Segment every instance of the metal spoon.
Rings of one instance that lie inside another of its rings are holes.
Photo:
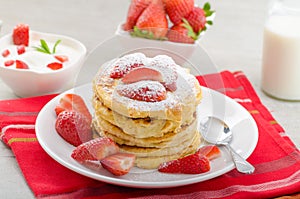
[[[230,152],[237,170],[242,173],[250,174],[254,172],[255,168],[235,151],[230,145],[231,139],[232,141],[233,136],[232,132],[228,126],[225,122],[215,117],[210,116],[205,118],[201,121],[200,122],[200,131],[204,140],[210,143],[218,145],[222,145],[226,147]]]

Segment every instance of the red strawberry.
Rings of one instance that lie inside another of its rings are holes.
[[[205,13],[203,9],[199,7],[194,7],[193,9],[185,18],[193,28],[194,32],[197,34],[202,30],[205,28],[206,20],[206,18]]]
[[[126,22],[123,26],[123,28],[125,31],[132,30],[136,23],[138,19],[141,14],[145,9],[151,2],[151,0],[132,0],[130,6],[128,10]]]
[[[194,6],[194,0],[165,0],[165,5],[166,11],[170,19],[175,25],[180,23],[184,17],[188,15],[192,10]]]
[[[111,78],[120,78],[122,77],[130,71],[131,69],[139,67],[144,65],[140,63],[131,63],[133,64],[129,64],[125,66],[116,65],[110,75]]]
[[[79,145],[92,139],[92,133],[90,124],[87,121],[86,117],[82,114],[78,112],[74,111],[62,111],[58,116],[56,120],[55,127],[56,130],[59,135],[66,141],[71,144],[75,146],[79,146]]]
[[[207,157],[202,155],[198,153],[194,153],[194,154],[189,155],[182,158],[163,163],[158,167],[158,171],[168,173],[175,173],[194,174],[198,174],[206,172],[210,170],[210,163]]]
[[[19,69],[29,69],[28,65],[24,62],[19,60],[16,60],[16,68]]]
[[[149,68],[141,67],[132,70],[123,77],[122,82],[126,84],[128,84],[144,80],[150,80],[162,82],[163,80],[162,74],[156,70]]]
[[[59,61],[63,63],[64,62],[68,61],[68,56],[64,55],[55,55],[54,57]]]
[[[212,160],[221,156],[221,152],[219,148],[215,145],[206,145],[202,147],[195,153],[200,153],[200,154],[205,156],[210,160]]]
[[[15,61],[13,60],[8,60],[4,62],[5,67],[6,66],[10,66],[13,65]]]
[[[106,157],[100,161],[103,168],[107,169],[108,171],[117,176],[119,176],[127,174],[134,165],[135,157],[135,155],[134,154],[122,153],[117,153]]]
[[[7,49],[6,49],[2,52],[2,56],[5,57],[9,56],[10,55],[10,51]]]
[[[26,50],[24,45],[23,44],[18,46],[17,47],[17,51],[18,55],[25,53]]]
[[[119,95],[127,97],[134,100],[149,102],[157,102],[166,99],[166,90],[164,86],[162,84],[154,82],[145,81],[143,82],[138,82],[130,84],[122,85],[116,88]]]
[[[61,113],[60,112],[67,110],[73,110],[79,112],[84,115],[87,119],[88,123],[91,123],[92,119],[92,116],[89,111],[85,103],[84,99],[80,96],[76,94],[67,93],[69,94],[65,94],[60,100],[59,103],[60,104],[55,107],[55,111],[57,116]]]
[[[167,37],[169,41],[181,43],[194,43],[196,39],[197,41],[197,36],[190,25],[186,21],[173,26],[168,32]]]
[[[164,39],[167,33],[168,29],[168,23],[164,7],[162,0],[153,0],[150,4],[143,12],[139,17],[136,23],[136,28],[132,34],[136,36],[144,37],[148,38],[157,39]]]
[[[26,24],[19,24],[16,26],[15,27],[13,31],[12,40],[13,38],[13,43],[16,45],[23,45],[28,46],[29,42],[29,26]]]
[[[71,157],[80,162],[82,162],[90,160],[100,160],[108,156],[119,152],[119,148],[111,139],[103,137],[101,137],[89,141],[82,144],[77,147],[73,151],[71,155]]]
[[[49,68],[53,70],[57,70],[62,68],[63,66],[63,64],[56,62],[52,62],[54,63],[50,63],[46,66]]]

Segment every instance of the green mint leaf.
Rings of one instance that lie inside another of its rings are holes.
[[[43,48],[39,47],[34,47],[37,51],[48,54],[48,52],[46,52]]]
[[[56,52],[56,48],[57,46],[61,41],[62,40],[57,40],[53,47],[52,53],[54,54]]]
[[[45,51],[46,53],[51,54],[50,50],[45,40],[42,39],[40,40],[41,46]]]

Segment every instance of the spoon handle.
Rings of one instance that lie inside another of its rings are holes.
[[[229,144],[225,145],[228,150],[229,150],[231,154],[235,165],[237,170],[242,173],[249,174],[253,173],[255,169],[253,165],[252,165],[242,157],[241,157]]]

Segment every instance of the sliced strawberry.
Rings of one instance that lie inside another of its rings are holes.
[[[163,80],[162,74],[158,71],[150,68],[140,67],[132,70],[123,77],[122,82],[126,84],[128,84],[144,80],[150,80],[162,82]]]
[[[13,65],[15,61],[13,60],[8,60],[4,62],[5,67],[6,66],[10,66]]]
[[[108,171],[117,176],[119,176],[127,174],[134,165],[135,160],[135,156],[134,154],[122,153],[117,153],[106,157],[100,161],[103,168],[107,169]]]
[[[25,53],[26,50],[24,45],[23,44],[18,46],[17,47],[17,51],[18,55]]]
[[[24,62],[19,60],[16,60],[16,68],[19,69],[29,69],[28,65]]]
[[[149,102],[158,102],[166,99],[166,90],[164,86],[161,83],[153,81],[140,81],[142,82],[138,82],[130,84],[120,85],[117,89],[117,91],[119,95],[127,97],[134,100]]]
[[[7,49],[6,49],[2,52],[2,56],[5,57],[9,56],[10,55],[10,51]]]
[[[170,19],[174,25],[176,25],[182,22],[182,18],[183,18],[191,12],[194,6],[194,0],[165,0],[165,5],[166,11]]]
[[[202,147],[195,153],[198,153],[205,156],[210,160],[212,160],[221,156],[221,152],[219,148],[215,145],[206,145]]]
[[[145,9],[151,2],[151,0],[132,0],[130,6],[128,10],[126,21],[124,25],[123,24],[123,28],[125,31],[132,30],[135,25],[137,21],[137,20],[141,14]]]
[[[100,160],[108,156],[119,152],[119,147],[109,138],[101,137],[89,141],[84,143],[80,145],[74,149],[71,155],[71,157],[80,162],[82,162],[90,160]]]
[[[166,14],[162,0],[153,0],[150,4],[143,12],[139,17],[136,23],[136,26],[135,33],[131,33],[136,36],[149,38],[154,39],[164,39],[167,33],[168,29],[168,22],[166,16]]]
[[[68,59],[69,61],[68,56],[64,55],[55,55],[54,57],[59,61],[63,63],[64,62],[68,61]]]
[[[206,22],[206,18],[205,13],[203,9],[199,7],[194,7],[193,9],[185,18],[193,28],[194,32],[197,34],[199,34],[205,27]]]
[[[167,37],[169,41],[181,43],[194,43],[196,39],[197,41],[197,36],[190,25],[189,26],[188,22],[183,22],[176,25],[172,26],[168,32]]]
[[[59,101],[59,104],[55,107],[55,111],[57,116],[59,115],[59,113],[65,110],[73,110],[79,112],[84,115],[87,119],[90,124],[92,120],[92,116],[89,111],[86,105],[84,100],[81,96],[76,94],[68,93],[69,94],[65,94]]]
[[[28,46],[29,42],[29,26],[26,24],[19,24],[16,26],[15,27],[13,31],[12,40],[13,38],[13,43],[16,45],[23,45]]]
[[[158,167],[158,171],[168,173],[175,173],[194,174],[198,174],[206,172],[210,170],[210,163],[207,157],[202,155],[198,153],[194,153],[194,154],[189,155],[182,158],[163,163]]]
[[[92,139],[92,132],[91,127],[89,122],[88,124],[86,117],[82,114],[78,112],[74,111],[62,111],[58,116],[56,120],[55,127],[56,130],[59,135],[66,141],[71,144],[75,146],[79,146],[79,145]]]
[[[46,66],[49,68],[53,70],[58,70],[62,68],[63,68],[63,64],[58,62],[52,62],[54,63],[50,63]]]

